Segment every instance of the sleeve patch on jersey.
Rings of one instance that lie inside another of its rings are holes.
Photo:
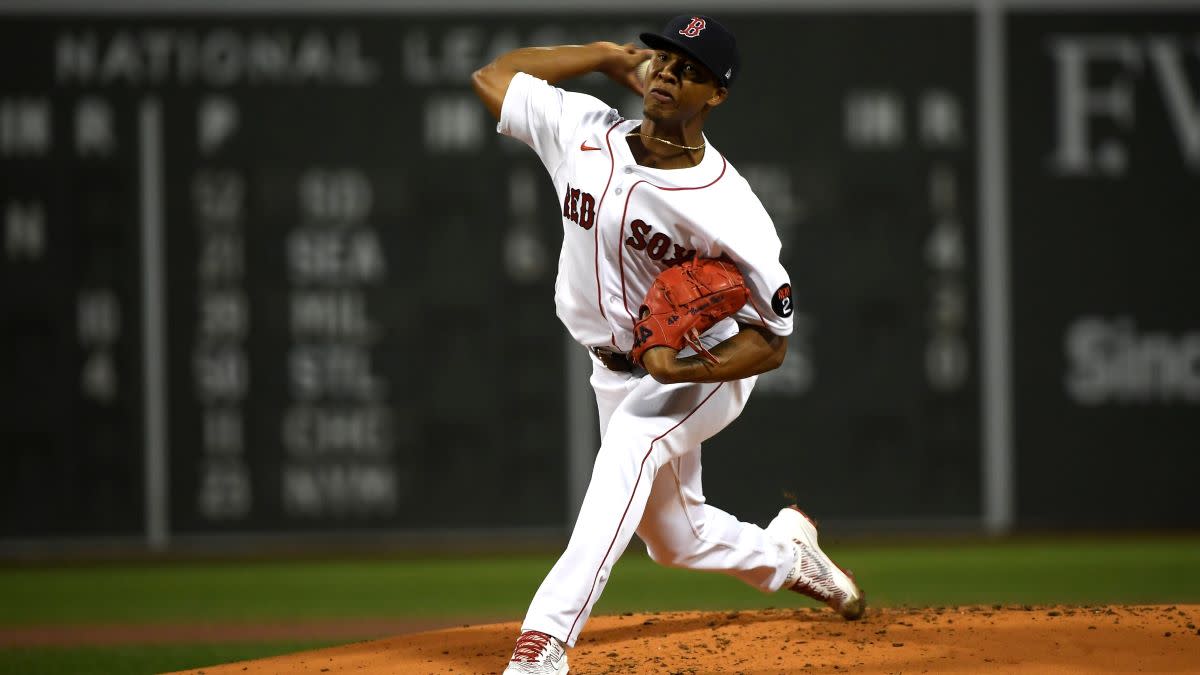
[[[773,311],[778,315],[785,318],[791,316],[793,312],[793,305],[790,284],[785,283],[773,294],[771,303]]]

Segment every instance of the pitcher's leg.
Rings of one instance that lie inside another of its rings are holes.
[[[630,541],[642,517],[658,468],[671,459],[696,446],[735,418],[745,401],[739,389],[729,383],[698,385],[660,385],[647,377],[641,382],[611,417],[568,547],[542,583],[529,608],[522,629],[543,632],[573,645],[610,575],[611,569]]]
[[[790,543],[772,536],[755,524],[740,521],[729,513],[705,503],[701,479],[701,451],[697,449],[669,462],[658,473],[637,534],[645,542],[649,556],[658,563],[668,566],[729,574],[764,592],[773,592],[779,589],[794,563],[794,552]]]
[[[540,586],[529,607],[522,630],[535,630],[552,635],[572,646],[606,584],[613,565],[626,548],[650,490],[651,479],[645,475],[658,468],[648,460],[633,467],[629,461],[612,457],[615,453],[602,447],[568,545]],[[621,491],[627,498],[619,501],[613,498]]]

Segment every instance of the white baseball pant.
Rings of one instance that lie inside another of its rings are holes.
[[[636,531],[653,560],[667,566],[729,574],[765,592],[778,591],[794,561],[791,545],[773,539],[759,526],[744,522],[704,502],[701,478],[701,443],[719,432],[741,413],[757,378],[712,384],[660,384],[651,377],[610,371],[594,355],[591,382],[596,394],[602,440],[592,476],[567,548],[542,583],[531,604],[521,629],[547,633],[573,647],[615,564]]]

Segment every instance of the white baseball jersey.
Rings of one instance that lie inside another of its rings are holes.
[[[622,119],[617,111],[590,95],[564,91],[525,73],[518,73],[509,84],[497,130],[524,142],[536,152],[550,174],[561,201],[564,236],[556,285],[556,312],[573,337],[583,345],[629,351],[634,343],[633,327],[641,304],[653,281],[663,269],[693,257],[714,258],[726,255],[740,268],[751,292],[749,302],[733,317],[710,329],[706,343],[723,341],[737,332],[735,321],[763,326],[782,337],[792,332],[792,295],[787,273],[779,262],[780,242],[770,218],[748,184],[721,153],[708,143],[701,163],[691,168],[665,170],[638,166],[625,138],[641,121]]]

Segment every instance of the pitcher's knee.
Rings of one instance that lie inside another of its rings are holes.
[[[653,546],[647,543],[647,552],[650,558],[656,563],[663,566],[675,568],[684,567],[688,556],[686,553],[680,550],[662,546]]]
[[[676,456],[699,445],[699,441],[693,438],[688,429],[679,425],[667,426],[667,422],[646,419],[618,412],[612,417],[601,447],[608,446],[621,453],[627,453],[640,459],[653,451],[654,455],[662,460]]]
[[[702,539],[689,535],[679,536],[679,532],[674,535],[660,538],[641,536],[645,542],[648,555],[656,563],[667,567],[686,568],[692,568],[696,562],[704,553],[704,545]]]
[[[665,446],[644,434],[632,433],[611,433],[604,439],[598,454],[598,460],[647,469],[651,479],[669,458]]]

